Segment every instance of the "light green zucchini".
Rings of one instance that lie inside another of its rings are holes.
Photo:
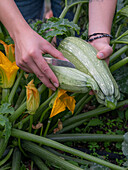
[[[99,88],[97,84],[94,79],[90,76],[74,68],[66,67],[56,66],[50,65],[50,67],[53,71],[57,77],[59,81],[60,88],[68,91],[80,93],[84,93],[88,92],[91,88],[92,89],[98,92],[99,90]]]
[[[61,41],[61,42],[59,45],[58,50],[62,52],[65,57],[66,58],[75,65],[76,69],[77,69],[84,73],[89,75],[96,81],[98,85],[100,90],[98,91],[94,91],[96,95],[96,97],[99,103],[103,104],[112,109],[115,109],[117,103],[117,99],[118,101],[120,97],[120,93],[118,87],[118,86],[107,65],[105,61],[106,60],[99,60],[96,55],[97,54],[97,50],[91,45],[87,42],[81,39],[82,38],[72,37],[68,37]]]

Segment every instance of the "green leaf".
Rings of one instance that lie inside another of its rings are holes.
[[[8,103],[3,103],[0,108],[0,114],[10,114],[14,113],[14,108]]]
[[[53,31],[49,31],[45,36],[46,39],[50,37],[58,36],[59,35],[63,35],[64,33],[64,32],[60,30],[61,31],[55,30],[51,30]]]
[[[0,115],[0,125],[4,128],[0,131],[2,131],[2,134],[1,135],[5,137],[5,141],[7,141],[9,138],[11,134],[11,123],[10,123],[8,118],[2,115]]]
[[[77,32],[78,35],[80,30],[80,29],[76,23],[75,25],[72,21],[71,23],[68,19],[61,19],[52,17],[52,18],[49,19],[47,23],[44,23],[42,24],[40,29],[39,32],[40,35],[43,35],[45,32],[45,31],[52,30],[53,30],[54,34],[53,32],[53,36],[61,35],[66,34],[64,35],[68,34],[66,35],[70,34],[70,29],[72,29],[72,30]],[[45,34],[50,34],[50,38],[51,37],[51,33],[47,32],[49,33],[46,32],[47,33]]]
[[[128,5],[125,6],[125,7],[118,11],[117,15],[122,15],[128,17]]]

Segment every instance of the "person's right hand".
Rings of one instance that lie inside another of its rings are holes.
[[[58,59],[67,60],[62,54],[61,52],[60,52],[55,48],[47,41],[30,28],[29,31],[24,30],[23,32],[18,34],[18,36],[16,36],[14,40],[15,44],[15,52],[16,64],[23,70],[27,72],[33,73],[49,88],[53,90],[56,90],[55,86],[56,87],[60,86],[59,85],[58,79],[56,77],[53,72],[48,65],[44,59],[43,60],[42,54],[48,53],[49,54]]]

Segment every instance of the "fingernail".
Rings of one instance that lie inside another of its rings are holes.
[[[103,53],[99,53],[98,55],[100,59],[103,59],[104,58],[104,54]]]
[[[54,83],[54,86],[56,87],[60,86],[56,83]]]

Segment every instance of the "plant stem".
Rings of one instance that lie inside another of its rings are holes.
[[[45,148],[49,151],[58,156],[64,158],[64,159],[73,161],[83,165],[93,165],[93,163],[88,161],[77,158],[76,158],[69,156],[66,155],[57,151],[56,151],[53,149],[49,147],[45,147],[47,146],[43,147]]]
[[[7,155],[4,159],[0,161],[0,165],[1,167],[4,163],[8,161],[8,160],[11,156],[13,151],[13,147],[12,149],[10,149],[9,153]]]
[[[82,7],[82,3],[81,3],[77,5],[77,8],[73,21],[76,25],[78,22],[81,11]]]
[[[46,89],[47,88],[43,83],[38,89],[39,94],[43,93]]]
[[[42,110],[45,106],[46,108],[46,105],[50,102],[53,97],[54,97],[55,93],[50,97],[45,101],[45,102],[41,104],[34,115],[34,122],[37,122],[38,119],[42,113]],[[29,116],[25,118],[13,126],[15,127],[15,128],[24,124],[28,122],[30,118],[30,114]],[[12,118],[11,117],[11,119],[12,119]],[[13,117],[13,119],[14,119],[14,118]]]
[[[16,170],[20,169],[21,157],[21,153],[19,149],[17,148],[15,148],[13,155],[12,164],[12,168],[10,169],[15,170]]]
[[[111,111],[111,109],[106,107],[101,107],[103,108],[98,108],[94,110],[80,114],[76,116],[72,117],[67,120],[63,122],[63,127],[67,126],[68,125],[72,124],[81,120],[82,120],[96,116],[107,112]],[[123,105],[128,104],[128,100],[124,100],[124,101],[118,103],[116,109],[118,109],[120,107],[125,106]]]
[[[45,145],[53,148],[58,149],[63,151],[80,157],[96,163],[106,166],[112,169],[120,170],[124,170],[124,168],[118,166],[113,164],[100,159],[93,156],[89,155],[85,153],[72,148],[64,145],[55,141],[51,140],[47,138],[36,135],[23,131],[12,128],[11,135],[12,136],[18,138],[19,138],[30,141]],[[27,144],[25,148],[27,149],[27,148],[31,146]],[[32,146],[31,149],[33,148]],[[46,154],[45,157],[46,159]]]
[[[48,131],[51,121],[51,119],[49,119],[44,133],[44,137],[46,137]]]
[[[30,120],[29,129],[29,133],[31,133],[32,129],[33,119],[33,115],[30,115]]]
[[[44,109],[52,99],[55,95],[56,93],[56,92],[52,94],[45,102],[41,104],[34,115],[34,122],[38,120],[38,119],[42,113],[42,109]]]
[[[29,154],[29,156],[34,162],[40,170],[49,170],[49,169],[39,157],[34,155],[35,154]]]
[[[128,63],[128,57],[127,57],[123,59],[110,67],[110,71],[113,72],[123,66]]]
[[[22,88],[22,89],[19,96],[14,108],[15,108],[16,111],[21,104],[24,98],[26,93],[26,89],[24,88]]]
[[[92,141],[97,142],[107,142],[105,141],[112,142],[123,142],[124,138],[123,135],[115,135],[99,134],[61,134],[57,135],[59,134],[55,134],[53,135],[47,135],[48,138],[59,142],[63,142],[74,141],[85,141],[94,142]]]
[[[35,144],[31,142],[24,141],[23,144],[24,149],[32,154],[34,154],[44,160],[49,162],[50,163],[58,166],[62,169],[73,170],[82,170],[82,169],[68,162],[52,153],[43,148],[42,148],[36,144]]]
[[[19,85],[19,84],[24,72],[22,69],[19,74],[13,87],[11,91],[9,97],[9,101],[8,99],[9,103],[12,103],[13,99],[14,96]]]
[[[26,109],[26,102],[25,102],[12,114],[9,118],[10,122],[14,122]]]
[[[27,155],[22,148],[21,144],[21,140],[22,139],[18,138],[18,146],[20,150],[23,154],[24,156],[29,157]]]
[[[8,88],[2,88],[2,102],[8,102],[8,98],[10,91],[10,89]]]
[[[65,5],[67,8],[67,0],[65,0]]]
[[[9,142],[4,139],[4,138],[0,138],[0,160],[2,156],[6,149],[8,143]]]
[[[43,112],[40,118],[39,122],[41,123],[42,122],[45,115],[48,111],[49,109],[50,111],[50,107],[47,107]],[[38,130],[37,128],[34,132],[34,134],[36,134]]]
[[[74,115],[76,115],[80,113],[85,105],[86,104],[93,98],[93,95],[88,97],[88,94],[83,97],[77,104],[75,108],[75,112],[74,112]],[[88,98],[87,98],[88,97]]]
[[[65,7],[62,12],[60,16],[59,17],[60,19],[64,18],[69,9],[68,6],[65,6]]]
[[[124,24],[123,24],[119,25],[119,26],[115,35],[116,38],[120,35],[122,28]],[[116,44],[114,44],[112,45],[113,51],[115,51]]]
[[[124,46],[110,56],[110,58],[109,62],[112,63],[114,61],[124,53],[128,50],[128,45],[126,45]]]

